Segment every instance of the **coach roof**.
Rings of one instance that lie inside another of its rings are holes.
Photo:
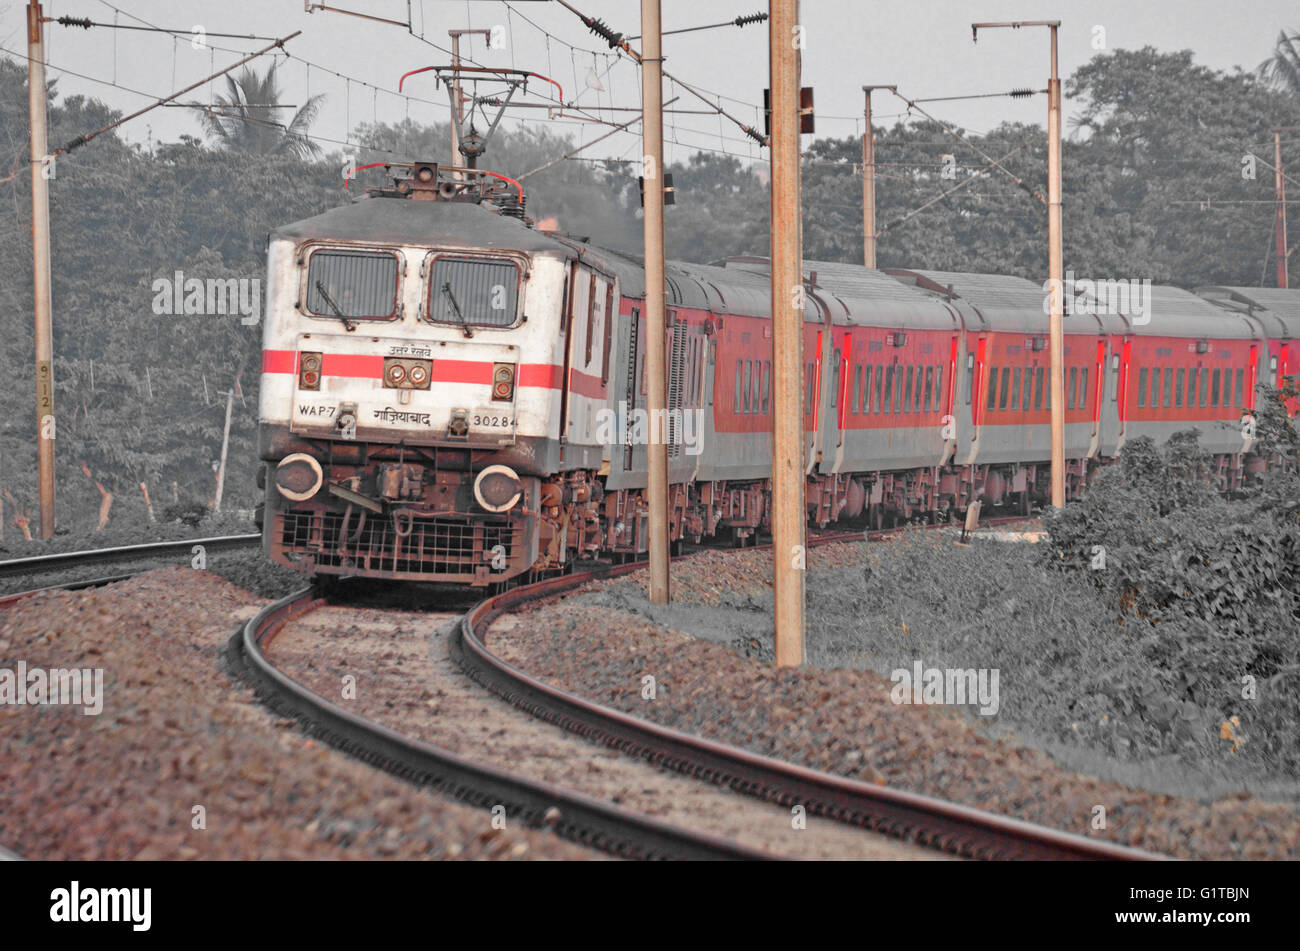
[[[1195,289],[1197,294],[1228,310],[1252,315],[1263,323],[1270,337],[1287,338],[1300,338],[1300,290],[1275,288],[1219,286],[1208,286]]]
[[[272,239],[284,239],[296,242],[319,240],[381,245],[484,248],[504,251],[572,253],[564,245],[545,234],[529,228],[516,218],[497,214],[475,203],[451,201],[420,201],[408,199],[375,197],[335,208],[316,216],[282,226],[272,231]]]

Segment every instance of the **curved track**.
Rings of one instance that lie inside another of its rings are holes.
[[[914,793],[873,785],[769,758],[748,751],[668,728],[597,704],[533,678],[493,654],[486,644],[486,632],[494,619],[523,604],[570,590],[592,579],[623,574],[642,566],[635,564],[554,579],[514,589],[481,602],[465,615],[450,647],[466,672],[483,686],[534,715],[626,753],[784,805],[802,804],[812,814],[839,820],[971,858],[1057,860],[1159,860],[1163,856],[1063,832]],[[810,545],[843,539],[843,535],[810,539]]]
[[[312,733],[336,747],[417,784],[431,786],[451,796],[485,808],[500,804],[531,827],[551,827],[562,837],[629,859],[720,859],[749,860],[779,858],[722,839],[676,827],[522,775],[466,759],[456,753],[409,737],[344,709],[283,674],[266,656],[265,650],[285,623],[324,603],[310,587],[275,602],[254,616],[231,638],[226,655],[233,672],[254,686],[259,698],[281,714],[296,718]]]

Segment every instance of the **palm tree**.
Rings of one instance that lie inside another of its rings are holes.
[[[1283,30],[1278,36],[1273,55],[1262,63],[1258,69],[1258,74],[1276,88],[1300,96],[1300,32],[1293,32],[1289,35]]]
[[[212,107],[199,113],[199,120],[205,130],[225,147],[260,154],[275,154],[303,158],[317,157],[322,150],[307,135],[307,130],[316,117],[324,97],[322,93],[313,96],[298,110],[287,124],[282,121],[278,105],[281,93],[276,76],[277,63],[273,63],[261,78],[247,65],[236,76],[226,75],[229,97],[216,96]]]

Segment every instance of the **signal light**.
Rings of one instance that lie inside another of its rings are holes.
[[[399,384],[406,378],[406,369],[400,364],[391,364],[388,370],[388,377],[390,382],[394,384]]]
[[[492,394],[492,401],[507,402],[513,399],[515,378],[515,364],[494,364]]]
[[[410,367],[409,378],[412,383],[418,385],[422,384],[427,380],[428,376],[426,369],[422,366],[417,365]]]
[[[318,390],[320,385],[322,361],[322,355],[318,352],[303,352],[300,359],[299,388],[306,390]]]

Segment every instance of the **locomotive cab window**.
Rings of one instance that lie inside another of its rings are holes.
[[[519,265],[514,261],[502,258],[476,258],[440,254],[434,257],[428,271],[426,318],[434,324],[466,327],[509,328],[516,324],[519,314],[519,299],[522,273]]]
[[[400,259],[393,251],[365,251],[317,248],[311,251],[307,261],[304,299],[306,312],[312,316],[346,321],[359,320],[393,320],[397,315]]]

